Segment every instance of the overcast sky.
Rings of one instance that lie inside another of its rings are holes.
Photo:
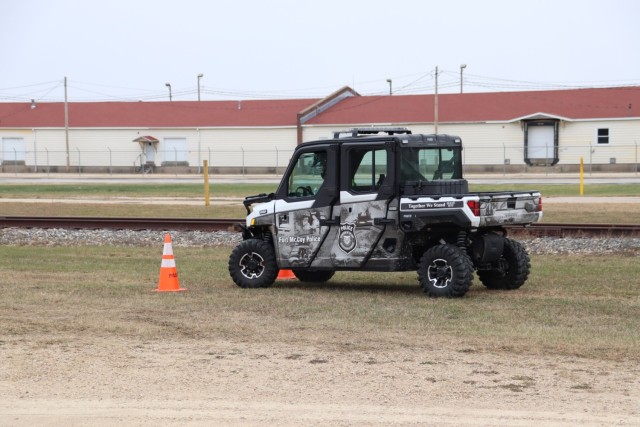
[[[464,92],[520,90],[586,86],[640,85],[640,0],[543,0],[529,1],[503,0],[324,0],[320,1],[288,0],[173,1],[161,0],[0,0],[0,39],[2,55],[0,70],[0,101],[59,101],[63,99],[63,78],[67,76],[69,101],[124,100],[168,100],[170,82],[174,100],[197,100],[197,75],[202,72],[201,99],[233,99],[323,97],[347,84],[364,95],[388,93],[391,78],[394,94],[434,93],[436,65],[440,67],[439,90],[443,93],[460,91],[460,64],[468,64],[464,72]]]

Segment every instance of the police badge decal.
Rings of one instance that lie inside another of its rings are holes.
[[[338,239],[338,244],[341,250],[348,254],[355,249],[357,243],[356,239],[355,230],[355,223],[341,223],[340,226],[340,231]]]

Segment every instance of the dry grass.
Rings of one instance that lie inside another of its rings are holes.
[[[44,203],[3,203],[0,207],[0,215],[11,216],[99,216],[122,217],[187,217],[210,218],[242,218],[247,214],[241,202],[233,203],[218,203],[214,201],[210,207],[200,206],[190,206],[170,204],[154,205],[108,204],[104,205],[92,204],[71,204],[50,202]],[[617,204],[549,203],[544,206],[544,222],[573,223],[634,223],[638,222],[630,214],[630,209],[635,209],[635,204]]]
[[[293,281],[280,281],[270,289],[242,290],[231,282],[226,269],[229,248],[205,249],[174,247],[181,284],[188,292],[177,294],[159,294],[151,291],[156,287],[163,239],[159,234],[157,249],[118,247],[55,248],[49,247],[0,247],[3,294],[0,304],[0,337],[29,340],[42,336],[53,342],[83,335],[125,337],[146,340],[213,338],[249,342],[273,342],[323,345],[343,349],[439,346],[443,343],[453,343],[469,352],[489,350],[513,353],[578,355],[598,359],[638,359],[640,349],[640,280],[637,276],[637,257],[534,257],[531,279],[521,290],[510,292],[488,291],[476,281],[466,299],[428,299],[418,288],[415,273],[339,273],[327,284],[308,285]]]
[[[246,196],[266,192],[276,191],[277,184],[215,184],[210,187],[213,199],[210,207],[204,207],[202,184],[155,184],[19,184],[3,185],[0,191],[0,199],[19,198],[44,199],[37,203],[1,203],[0,208],[0,215],[13,216],[101,216],[124,217],[184,217],[241,218],[245,216],[246,212],[240,200]],[[544,205],[544,222],[626,223],[634,222],[628,213],[635,205],[623,204],[548,203]],[[610,196],[629,196],[638,195],[639,186],[632,184],[596,184],[587,186],[587,195]],[[169,203],[159,205],[135,204],[121,200],[122,196],[139,202],[150,197],[161,197],[188,198],[201,201],[199,205],[184,205]],[[542,191],[544,197],[576,195],[577,185],[533,185]],[[526,185],[517,185],[472,185],[471,190],[478,191],[517,189],[530,188]],[[57,201],[71,198],[109,200],[114,203],[107,204],[75,203],[63,203]],[[215,197],[234,197],[239,200],[235,202],[216,202]]]
[[[638,204],[623,203],[625,204],[605,203],[590,204],[588,203],[548,203],[543,206],[544,215],[543,222],[554,223],[602,223],[625,224],[634,224],[639,222],[637,217],[632,213],[638,209]]]
[[[156,183],[115,183],[103,184],[81,183],[50,183],[44,182],[35,184],[3,184],[0,190],[0,197],[7,198],[45,198],[98,197],[102,199],[121,197],[145,198],[154,197],[204,197],[204,184]],[[210,181],[210,196],[229,197],[242,197],[255,194],[272,192],[276,190],[278,184],[262,183],[255,183],[223,184],[215,183],[214,177]]]
[[[20,184],[2,185],[0,192],[0,199],[19,198],[44,199],[37,203],[1,203],[0,208],[0,215],[13,216],[101,216],[124,217],[166,217],[243,218],[247,213],[239,200],[246,196],[275,190],[276,184],[212,184],[212,201],[210,207],[205,207],[201,185],[197,184],[44,184],[40,185]],[[544,207],[544,221],[564,223],[635,223],[629,214],[634,205],[626,204],[546,203]],[[638,185],[628,184],[597,184],[588,186],[588,195],[611,196],[638,195]],[[160,197],[189,198],[194,201],[200,201],[198,205],[182,205],[173,203],[159,204],[137,204],[122,200],[123,196],[138,202],[150,197]],[[538,185],[545,197],[575,195],[577,186],[569,185]],[[471,185],[473,191],[499,191],[511,188],[515,189],[529,187],[526,185]],[[86,202],[68,203],[70,198],[109,200],[110,204],[84,203]],[[235,197],[239,201],[232,202],[215,200],[216,197]],[[67,199],[63,204],[61,199]]]

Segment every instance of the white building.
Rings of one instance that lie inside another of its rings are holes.
[[[2,171],[73,172],[125,172],[140,171],[171,172],[199,172],[205,159],[213,172],[280,172],[286,165],[295,146],[301,142],[330,137],[334,131],[363,126],[406,126],[416,133],[447,133],[461,136],[465,147],[464,159],[467,170],[525,171],[540,165],[559,170],[576,170],[581,157],[591,170],[637,171],[640,136],[640,87],[487,93],[443,94],[438,97],[437,123],[434,95],[361,96],[350,88],[344,88],[322,99],[219,101],[127,102],[69,103],[67,120],[64,103],[0,103],[0,160]]]

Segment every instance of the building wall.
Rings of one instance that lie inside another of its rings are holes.
[[[559,155],[561,162],[569,164],[578,164],[582,156],[585,163],[604,164],[610,164],[612,158],[618,163],[637,163],[637,149],[640,142],[640,120],[604,120],[600,121],[578,122],[564,122],[559,128]],[[609,145],[597,144],[597,128],[609,128]]]
[[[185,158],[192,169],[200,166],[208,159],[210,167],[238,171],[248,168],[259,168],[278,171],[286,167],[296,145],[297,133],[295,126],[286,127],[244,128],[193,128],[69,129],[69,163],[72,168],[134,168],[146,160],[140,145],[132,140],[142,136],[151,135],[159,140],[155,157],[155,165],[174,161],[175,153],[165,151],[164,138],[186,138]],[[638,162],[638,146],[640,142],[640,120],[622,120],[613,120],[561,122],[559,128],[559,166],[579,164],[581,156],[586,164],[608,165],[612,163],[634,165]],[[492,166],[502,168],[506,165],[524,168],[524,132],[520,122],[510,123],[447,123],[438,125],[438,132],[461,136],[464,145],[463,158],[466,166]],[[53,129],[0,129],[0,138],[23,138],[25,147],[24,162],[27,170],[42,171],[49,167],[66,167],[67,158],[64,128]],[[303,125],[303,142],[331,138],[334,131],[366,125]],[[396,125],[386,123],[378,126],[404,126],[416,133],[432,134],[435,130],[433,124],[411,123]],[[609,128],[610,144],[597,145],[597,128]],[[5,154],[0,149],[0,162],[12,159]]]
[[[640,143],[640,120],[596,120],[590,121],[561,122],[558,135],[559,157],[559,165],[578,165],[582,156],[585,163],[600,164],[610,164],[613,157],[617,164],[634,164],[638,162],[637,154]],[[464,145],[463,160],[465,165],[508,165],[525,166],[524,131],[520,121],[511,123],[451,123],[439,124],[437,132],[460,136]],[[314,125],[304,127],[304,141],[328,138],[337,130],[345,130],[355,127],[367,127],[371,125],[353,125],[340,126]],[[388,123],[373,125],[378,126],[408,127],[414,133],[431,134],[435,132],[433,124],[421,124],[413,123],[397,125]],[[597,128],[609,128],[610,143],[606,145],[597,145]]]
[[[225,167],[236,166],[254,167],[259,166],[285,168],[296,145],[297,132],[295,127],[283,127],[281,128],[228,128],[206,129],[201,131],[201,150],[203,156],[208,156],[210,166],[214,167],[221,166]]]
[[[156,165],[174,161],[178,153],[180,158],[185,156],[190,166],[199,166],[206,159],[212,167],[251,167],[259,166],[272,167],[285,167],[296,144],[296,127],[279,127],[277,128],[218,128],[196,129],[191,128],[161,129],[69,129],[69,163],[72,168],[103,167],[132,167],[146,162],[142,147],[133,140],[141,136],[152,136],[159,140],[155,156]],[[64,167],[67,163],[67,154],[64,129],[52,129],[18,130],[1,129],[0,138],[19,137],[25,141],[25,163],[29,168]],[[165,150],[164,138],[184,138],[186,142],[186,153]],[[0,162],[11,158],[4,159],[0,150]]]
[[[512,163],[524,164],[524,156],[523,152],[524,142],[523,132],[519,124],[470,123],[450,124],[438,125],[438,132],[462,137],[463,147],[463,160],[465,164],[473,165],[490,164],[503,164],[504,155],[512,159]],[[348,125],[340,127],[328,126],[322,126],[304,127],[304,141],[332,137],[333,131],[350,129],[354,127],[368,127],[368,125]],[[424,124],[410,123],[400,125],[380,124],[374,126],[389,127],[405,127],[409,129],[415,134],[433,134],[435,130],[433,124]]]

